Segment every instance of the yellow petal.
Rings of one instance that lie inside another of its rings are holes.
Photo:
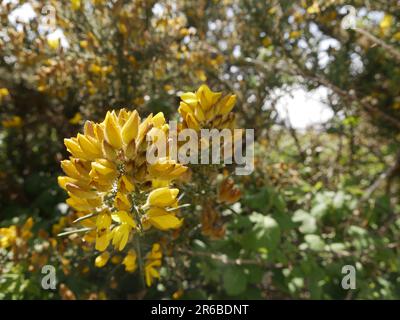
[[[125,223],[134,228],[136,227],[136,224],[131,216],[125,211],[120,211],[112,215],[113,220],[120,224]]]
[[[98,162],[92,162],[92,164],[91,164],[93,169],[100,174],[105,176],[108,175],[115,173],[117,172],[112,168],[110,168]]]
[[[92,138],[96,139],[96,137],[94,129],[95,124],[91,121],[86,121],[84,125],[84,135],[89,136]]]
[[[223,115],[225,115],[229,113],[233,108],[236,102],[236,95],[230,95],[228,99],[224,105],[222,105],[219,113]]]
[[[136,264],[137,257],[135,251],[131,250],[129,250],[129,251],[125,258],[123,259],[122,264],[126,265],[125,266],[125,270],[128,272],[134,272],[137,268],[137,262]]]
[[[108,111],[104,122],[105,128],[104,132],[106,141],[116,149],[120,149],[122,146],[122,139],[120,129],[117,123],[115,115],[109,112]]]
[[[107,263],[110,257],[110,253],[106,251],[107,252],[104,252],[98,256],[96,257],[95,262],[95,266],[99,268],[100,268],[104,267]]]
[[[184,119],[185,117],[186,119],[186,115],[189,113],[193,113],[193,111],[194,109],[189,106],[189,105],[184,102],[180,102],[180,107],[179,105],[178,111]]]
[[[195,107],[195,112],[194,114],[198,121],[201,122],[205,121],[205,115],[201,107],[197,107],[196,109]]]
[[[111,225],[111,217],[109,213],[105,212],[98,214],[96,221],[96,225],[98,229],[103,230],[103,229],[108,230]]]
[[[125,151],[125,155],[128,160],[133,160],[136,156],[137,155],[136,151],[136,144],[135,140],[133,140],[126,146]]]
[[[107,233],[101,234],[100,236],[97,232],[96,239],[95,249],[99,251],[102,251],[106,250],[109,244],[110,240],[109,234]]]
[[[161,112],[159,112],[153,117],[151,121],[154,126],[154,127],[159,128],[163,125],[164,125],[166,121],[165,120],[164,114]]]
[[[201,130],[198,122],[194,116],[193,114],[187,114],[186,119],[185,119],[188,126],[188,128],[193,129],[197,131]]]
[[[206,111],[209,109],[217,102],[221,95],[221,92],[215,92],[211,91],[209,87],[203,83],[197,91],[196,94],[199,100],[200,100],[200,104],[204,111]]]
[[[148,217],[149,215],[149,220],[152,225],[156,228],[161,230],[174,229],[181,227],[182,223],[182,219],[178,219],[174,214],[168,212],[163,209],[159,208],[150,208],[147,212]]]
[[[129,238],[129,235],[131,228],[128,224],[122,224],[119,226],[114,228],[112,233],[113,238],[112,243],[117,250],[122,251],[126,245]]]
[[[123,175],[120,180],[119,182],[120,184],[119,189],[120,187],[121,192],[129,193],[134,191],[135,190],[135,186],[134,185],[126,175]]]
[[[61,161],[61,166],[66,175],[68,175],[68,176],[79,180],[81,176],[74,165],[70,160],[65,160]]]
[[[128,119],[124,125],[121,132],[123,141],[126,144],[128,144],[137,137],[140,123],[140,119],[138,114],[136,110],[130,114],[130,115]]]
[[[103,154],[108,160],[113,161],[117,158],[117,153],[113,147],[105,140],[103,140],[102,144],[102,148]]]
[[[66,186],[66,190],[72,194],[79,198],[87,199],[88,198],[97,198],[98,196],[97,192],[88,190],[88,189],[82,187],[74,184],[72,183],[67,183]]]
[[[124,194],[120,192],[118,192],[114,202],[117,209],[124,211],[130,211],[130,210],[132,206],[126,194]]]
[[[67,199],[66,202],[69,206],[79,211],[88,211],[93,209],[95,207],[88,203],[89,202],[85,199],[81,199],[73,196],[69,196],[71,197]]]
[[[119,110],[118,117],[117,116],[119,126],[122,128],[128,119],[131,113],[129,112],[124,108]]]
[[[64,143],[67,148],[67,151],[73,156],[78,158],[83,157],[84,157],[84,153],[83,153],[81,148],[77,140],[75,139],[64,139]]]
[[[198,99],[195,93],[191,92],[187,92],[185,93],[184,93],[180,96],[181,100],[185,102],[188,106],[189,105],[193,107],[196,107],[198,102]]]
[[[94,159],[97,158],[102,157],[102,153],[98,146],[94,143],[93,143],[85,136],[81,134],[78,134],[78,142],[81,149],[84,153]]]
[[[176,198],[180,190],[175,188],[173,189],[166,187],[163,188],[159,188],[152,191],[149,195],[147,201],[149,205],[160,207],[165,207],[170,206],[175,203]]]
[[[79,183],[78,180],[72,178],[67,176],[60,176],[57,178],[59,186],[63,189],[66,190],[66,184],[69,183],[77,184]]]

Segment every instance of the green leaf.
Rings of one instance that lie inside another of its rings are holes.
[[[292,221],[297,223],[301,223],[300,228],[299,226],[299,231],[306,234],[315,232],[317,228],[316,221],[315,217],[308,213],[303,210],[297,210],[294,214]]]
[[[254,222],[253,228],[243,236],[243,245],[249,249],[256,250],[260,248],[267,248],[268,251],[272,251],[276,248],[280,241],[281,233],[280,228],[278,224],[275,219],[270,216],[265,216],[257,212],[253,212],[250,217],[250,221]]]
[[[254,284],[260,283],[264,274],[264,270],[260,267],[255,265],[250,265],[245,268],[245,270],[247,275],[247,279],[249,283],[256,283]]]
[[[307,234],[306,236],[305,234],[305,240],[311,250],[316,251],[320,251],[324,250],[325,244],[325,243],[322,238],[318,235],[311,234]]]
[[[223,275],[223,285],[225,290],[228,295],[235,296],[240,294],[246,290],[247,285],[247,281],[246,276],[244,272],[244,268],[241,268],[237,266],[232,266],[228,268],[227,268]]]
[[[243,200],[243,203],[252,209],[255,210],[266,213],[269,211],[273,203],[272,198],[273,194],[272,193],[273,191],[267,187],[262,187],[258,192],[246,194]]]
[[[319,203],[313,207],[312,208],[310,214],[317,219],[320,219],[328,212],[329,206],[327,203],[321,202],[323,203]]]

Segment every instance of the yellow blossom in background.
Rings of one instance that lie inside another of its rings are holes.
[[[183,119],[183,124],[184,128],[190,128],[198,131],[202,128],[208,128],[225,129],[223,128],[233,129],[234,123],[234,114],[231,112],[236,102],[236,95],[227,95],[223,97],[221,92],[213,92],[207,85],[203,85],[195,92],[188,92],[184,93],[180,96],[181,100],[178,110]]]
[[[195,70],[195,75],[200,81],[205,82],[207,79],[207,77],[204,71],[205,70]]]
[[[73,10],[79,10],[81,7],[81,0],[71,0],[71,6]]]
[[[74,125],[78,124],[82,121],[82,117],[80,113],[78,111],[70,120],[69,118],[69,123],[74,124]]]
[[[9,94],[9,90],[6,88],[0,88],[0,102],[2,98],[8,96]]]
[[[180,95],[181,100],[178,110],[182,118],[180,125],[181,129],[189,128],[199,132],[202,129],[209,129],[228,130],[231,134],[231,141],[221,141],[221,154],[231,156],[236,140],[242,139],[242,131],[235,130],[235,115],[232,111],[236,102],[236,95],[232,94],[228,94],[223,96],[221,92],[213,92],[207,85],[202,84],[196,92],[187,92]],[[209,140],[205,139],[200,139],[198,147],[203,151],[210,148]]]
[[[125,35],[126,33],[127,35],[128,30],[125,24],[123,23],[118,23],[118,29],[120,32],[120,33]]]
[[[91,64],[89,67],[89,71],[95,74],[100,75],[102,70],[101,66],[100,66],[96,64]]]
[[[31,230],[33,226],[34,222],[32,217],[29,217],[22,227],[21,228],[20,234],[21,238],[25,240],[29,240],[32,236],[33,235],[31,231]]]
[[[385,14],[379,25],[383,33],[384,31],[384,33],[389,29],[390,29],[394,22],[394,19],[392,15],[386,14]]]
[[[5,249],[13,245],[15,242],[17,238],[17,227],[14,225],[11,226],[7,228],[0,228],[0,247]]]
[[[23,123],[22,118],[18,116],[13,116],[12,118],[5,120],[2,121],[2,126],[5,128],[12,128],[21,127]]]
[[[55,38],[51,37],[52,38],[47,38],[47,43],[51,49],[56,50],[59,48],[60,44],[60,40],[59,38]]]
[[[106,1],[104,0],[92,0],[92,3],[95,5],[100,5],[104,3]]]
[[[146,256],[145,271],[145,276],[146,284],[147,286],[151,286],[155,278],[159,278],[160,277],[159,270],[158,270],[161,265],[161,261],[162,255],[160,244],[156,243],[154,244],[153,244],[151,252]]]
[[[318,14],[320,11],[320,9],[317,1],[315,1],[311,6],[307,8],[307,13],[312,14]]]
[[[393,39],[397,41],[400,41],[400,31],[398,32],[397,32],[393,35]]]
[[[114,264],[120,264],[122,260],[122,257],[119,255],[114,255],[111,259],[111,263]]]
[[[164,84],[163,90],[169,93],[172,93],[174,91],[174,87],[172,85],[166,84],[165,86]]]
[[[136,254],[134,250],[130,250],[123,260],[121,264],[125,265],[125,270],[128,272],[134,272],[137,268],[137,261],[136,263],[137,258]]]
[[[292,40],[299,38],[301,36],[301,32],[299,31],[291,31],[289,35],[289,39],[294,39]]]
[[[84,40],[83,40],[79,42],[80,47],[84,49],[86,49],[88,46],[88,41]]]
[[[270,46],[272,43],[272,41],[270,37],[265,37],[262,41],[263,46],[266,47]]]
[[[100,268],[104,267],[107,263],[110,257],[110,253],[106,251],[96,257],[95,262],[95,266],[99,268]]]

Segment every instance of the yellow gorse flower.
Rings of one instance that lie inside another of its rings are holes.
[[[74,125],[79,124],[82,120],[82,116],[78,111],[70,120],[69,118],[69,123],[74,124]]]
[[[151,286],[153,282],[154,278],[159,278],[160,276],[158,269],[160,268],[161,264],[162,254],[160,244],[156,243],[154,244],[153,244],[151,252],[150,251],[146,257],[145,270],[145,276],[146,284],[147,286]]]
[[[51,49],[56,50],[59,48],[60,44],[60,39],[58,38],[47,38],[47,43],[48,45]]]
[[[146,229],[152,226],[160,230],[175,229],[180,227],[182,223],[182,219],[178,219],[175,215],[174,210],[178,205],[177,201],[178,189],[171,189],[168,187],[162,187],[154,190],[150,193],[147,199],[146,208],[148,208],[145,215],[142,219],[142,223]]]
[[[104,267],[107,263],[110,257],[110,253],[106,251],[106,252],[101,253],[100,255],[96,257],[95,262],[95,266],[99,268],[100,268]]]
[[[22,126],[23,122],[22,118],[18,116],[13,116],[12,118],[8,119],[2,121],[2,126],[5,128],[17,128]]]
[[[1,102],[1,98],[5,97],[9,95],[9,90],[6,88],[0,88],[0,100]]]
[[[80,9],[81,7],[81,0],[71,0],[71,6],[74,11],[75,9],[75,11]]]
[[[180,96],[181,100],[180,105],[178,110],[183,119],[183,128],[190,128],[198,131],[203,128],[208,128],[225,129],[223,128],[233,129],[235,114],[231,112],[236,102],[236,97],[234,94],[223,96],[221,92],[213,92],[207,85],[203,85],[195,92],[188,92],[184,93]]]
[[[125,265],[125,270],[128,272],[134,272],[137,268],[137,258],[136,254],[134,250],[130,250],[123,260],[121,264]]]
[[[7,248],[13,245],[15,242],[17,238],[17,229],[15,225],[13,225],[7,228],[0,228],[0,247],[3,248]]]
[[[146,160],[146,152],[155,138],[153,128],[160,129],[167,133],[168,127],[163,114],[150,115],[142,121],[137,111],[122,109],[117,112],[113,111],[107,113],[103,122],[97,123],[90,121],[85,122],[83,133],[78,133],[77,136],[63,141],[72,157],[61,162],[61,166],[66,175],[58,177],[58,183],[68,194],[67,204],[78,211],[79,221],[88,230],[83,240],[95,242],[95,248],[99,251],[105,251],[111,243],[117,251],[122,251],[130,240],[137,233],[141,233],[153,226],[158,229],[163,230],[179,228],[183,220],[176,217],[178,206],[178,189],[170,187],[171,182],[182,175],[187,168],[165,157],[154,164],[149,164]],[[127,270],[133,271],[133,254],[130,250],[130,254],[123,260]],[[105,254],[96,258],[96,266],[104,266],[110,255]]]
[[[6,249],[16,244],[16,245],[23,240],[28,241],[32,236],[31,230],[33,226],[34,222],[32,217],[29,217],[22,226],[12,225],[8,227],[4,228],[0,228],[0,248],[4,248]]]

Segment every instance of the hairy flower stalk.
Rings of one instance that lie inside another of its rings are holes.
[[[171,182],[182,175],[187,168],[168,158],[160,158],[158,162],[150,165],[146,160],[146,152],[154,141],[156,129],[168,132],[168,127],[163,114],[150,115],[142,121],[136,110],[132,111],[122,110],[107,112],[104,122],[98,123],[86,121],[83,133],[64,141],[68,151],[72,155],[69,159],[62,161],[61,166],[66,175],[58,178],[59,185],[68,192],[67,203],[78,212],[78,222],[90,231],[83,236],[84,241],[95,243],[95,248],[102,253],[96,260],[96,266],[103,267],[111,257],[105,252],[111,244],[116,251],[122,251],[130,240],[153,227],[162,231],[179,228],[183,220],[177,217],[179,210],[169,210],[178,208],[178,198],[179,190],[171,187]],[[127,271],[132,272],[136,269],[136,253],[131,247],[123,261]]]

